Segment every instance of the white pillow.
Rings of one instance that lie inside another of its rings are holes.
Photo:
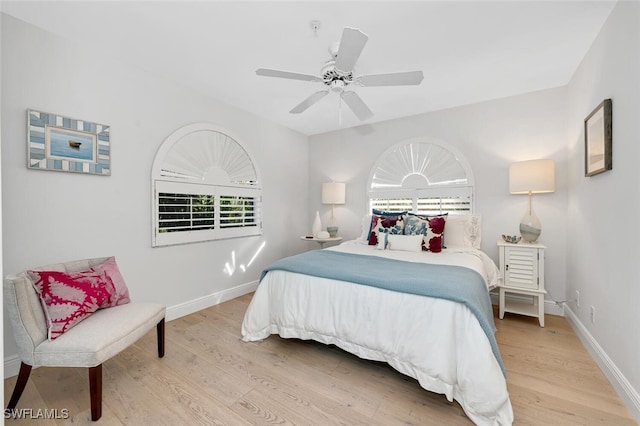
[[[362,219],[361,226],[361,234],[360,239],[368,241],[369,237],[369,233],[371,226],[372,214],[365,214]]]
[[[387,240],[388,238],[388,249],[391,250],[405,251],[420,252],[422,251],[422,245],[423,235],[407,235],[389,234]]]
[[[481,215],[470,215],[466,214],[462,215],[449,214],[445,227],[444,238],[444,246],[449,247],[459,246],[480,249],[481,239]]]
[[[377,251],[378,250],[385,250],[387,247],[388,238],[389,234],[387,233],[380,233],[378,237],[378,242],[376,246]]]

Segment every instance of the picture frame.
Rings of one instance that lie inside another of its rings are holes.
[[[60,171],[107,176],[111,174],[110,126],[78,119],[73,119],[56,114],[27,109],[27,136],[28,168],[32,169]]]
[[[588,177],[596,175],[612,169],[612,99],[605,99],[590,113],[584,121],[585,145],[585,176]]]

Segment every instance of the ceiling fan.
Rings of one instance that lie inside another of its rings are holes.
[[[371,118],[374,114],[355,91],[349,89],[353,86],[362,86],[366,87],[385,86],[419,85],[423,79],[423,71],[416,71],[393,73],[353,76],[354,67],[368,40],[368,36],[358,29],[345,27],[339,44],[334,45],[329,48],[332,58],[326,62],[322,68],[319,76],[262,68],[256,70],[256,74],[260,76],[274,77],[323,83],[327,88],[314,93],[292,109],[290,113],[297,114],[306,110],[331,92],[338,92],[341,98],[361,121]]]

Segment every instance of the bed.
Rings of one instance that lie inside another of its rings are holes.
[[[334,247],[304,253],[276,262],[264,271],[259,285],[246,312],[242,326],[243,341],[259,341],[275,333],[284,338],[311,339],[326,344],[333,344],[364,359],[386,362],[400,372],[416,379],[424,389],[445,395],[449,401],[456,400],[476,425],[510,425],[514,418],[506,385],[505,372],[494,335],[495,329],[488,290],[498,284],[499,274],[495,263],[475,246],[477,241],[462,241],[467,237],[463,230],[461,244],[450,244],[439,252],[378,249],[378,245],[369,245],[366,239],[351,240]],[[428,275],[436,277],[431,290],[424,290],[420,280]],[[452,242],[455,231],[451,225]]]

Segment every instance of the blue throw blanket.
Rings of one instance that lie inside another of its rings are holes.
[[[401,292],[445,299],[465,304],[477,318],[491,345],[494,354],[506,377],[505,371],[494,334],[496,330],[493,315],[491,300],[484,280],[479,273],[471,269],[459,266],[421,263],[395,260],[374,256],[345,253],[328,250],[314,250],[275,261],[262,272],[260,280],[271,270],[281,270],[366,285]]]

